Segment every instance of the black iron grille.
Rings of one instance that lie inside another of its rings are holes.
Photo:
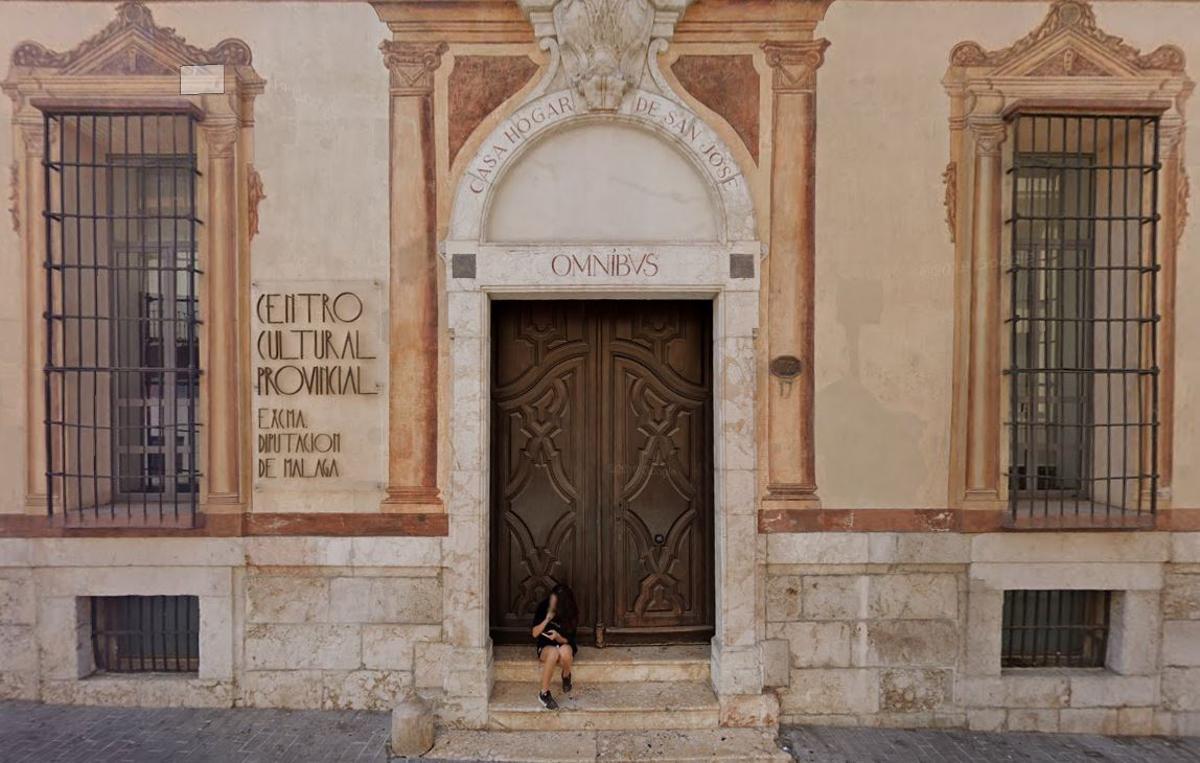
[[[197,672],[199,660],[199,596],[120,596],[91,598],[92,643],[96,669],[105,672]]]
[[[1158,410],[1156,332],[1158,117],[1039,115],[1017,115],[1012,125],[1009,297],[1010,467],[1007,474],[1012,517],[1062,523],[1124,524],[1155,512]]]
[[[1009,590],[1004,592],[1002,635],[1002,667],[1104,667],[1109,627],[1109,613],[1112,595],[1110,591],[1076,590]]]
[[[196,211],[196,125],[192,115],[176,113],[110,113],[71,112],[45,114],[47,348],[45,374],[49,512],[72,524],[193,524],[198,494],[196,403],[199,387],[196,242],[200,223]]]

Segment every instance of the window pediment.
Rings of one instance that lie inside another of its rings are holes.
[[[26,41],[17,46],[10,60],[14,67],[56,69],[61,75],[173,75],[184,65],[224,64],[238,66],[250,66],[252,57],[249,46],[241,40],[227,39],[206,50],[190,44],[172,28],[156,26],[149,8],[139,2],[125,2],[118,8],[116,18],[97,34],[68,51],[53,51],[36,42]]]
[[[951,66],[990,68],[993,76],[1136,76],[1140,73],[1161,71],[1181,73],[1185,66],[1185,56],[1181,49],[1173,45],[1162,45],[1147,55],[1124,42],[1122,38],[1106,33],[1098,27],[1093,9],[1082,0],[1056,0],[1041,25],[1027,35],[1008,47],[989,52],[974,41],[959,43],[951,52]]]

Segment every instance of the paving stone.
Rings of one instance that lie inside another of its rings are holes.
[[[0,760],[17,762],[88,761],[218,761],[226,763],[333,761],[385,761],[390,717],[385,713],[313,710],[145,708],[46,705],[27,702],[0,702]],[[1197,763],[1200,759],[1200,737],[1110,737],[1080,734],[984,733],[955,730],[908,730],[844,727],[796,726],[782,728],[779,741],[794,760],[803,763],[937,763],[944,761],[1051,763]],[[745,753],[744,759],[763,759],[773,754],[767,738],[747,741],[755,730],[710,729],[693,732],[519,732],[496,737],[496,732],[451,732],[441,734],[431,754],[440,760],[531,759],[548,750],[560,760],[591,760],[597,752],[604,760],[685,760],[703,748],[703,759],[720,754],[728,741]]]

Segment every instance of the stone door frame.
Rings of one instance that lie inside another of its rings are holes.
[[[696,121],[701,143],[733,157],[719,137],[690,110],[655,94],[635,90],[619,113],[586,115],[560,107],[561,119],[535,122],[520,145],[503,157],[499,170],[483,179],[473,172],[490,149],[531,110],[575,99],[571,91],[558,91],[529,102],[498,126],[460,179],[447,239],[443,244],[448,335],[448,416],[450,462],[446,500],[450,531],[444,542],[444,639],[457,653],[446,679],[443,720],[456,725],[481,726],[487,723],[487,701],[491,688],[492,647],[489,633],[490,509],[489,505],[491,301],[502,299],[705,299],[713,301],[713,407],[715,635],[712,641],[712,683],[721,701],[723,723],[771,724],[776,716],[774,696],[763,694],[759,612],[764,580],[757,553],[756,493],[758,483],[755,402],[762,246],[756,239],[752,205],[744,178],[724,179],[702,164],[703,148],[692,138],[672,133],[661,120],[662,110],[637,115],[631,105],[641,96]],[[498,244],[484,241],[491,190],[531,145],[573,125],[604,120],[640,127],[665,140],[700,169],[719,219],[720,241],[696,244]],[[579,259],[654,256],[657,274],[553,273],[550,260],[565,253]]]

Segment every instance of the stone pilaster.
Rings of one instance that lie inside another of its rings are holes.
[[[1157,359],[1160,370],[1158,378],[1158,422],[1157,455],[1147,439],[1141,454],[1144,474],[1158,473],[1159,509],[1169,508],[1173,473],[1173,456],[1174,430],[1177,252],[1187,218],[1188,184],[1182,153],[1184,130],[1180,120],[1166,118],[1160,126],[1159,136],[1161,171],[1159,201],[1161,218],[1157,228],[1157,253],[1160,269],[1157,279],[1157,308],[1142,307],[1143,315],[1156,313],[1161,317],[1157,329]],[[1153,394],[1143,394],[1147,408],[1142,415],[1144,421],[1153,421]],[[1143,487],[1143,505],[1148,505],[1149,484]],[[1150,327],[1146,327],[1143,342],[1150,347]],[[1151,376],[1144,381],[1148,385],[1156,382]]]
[[[965,504],[992,508],[999,500],[1000,463],[999,459],[1001,370],[1000,365],[1000,323],[1001,197],[1002,165],[1001,146],[1007,134],[1006,125],[997,116],[968,121],[974,145],[974,177],[973,196],[970,322],[968,421]]]
[[[763,502],[778,508],[819,507],[815,474],[814,437],[814,317],[816,74],[829,43],[825,40],[792,43],[768,43],[763,46],[773,73],[773,142],[768,297],[768,493]]]
[[[41,119],[19,121],[20,143],[24,148],[13,168],[19,170],[13,208],[18,210],[17,222],[24,225],[24,232],[18,230],[23,246],[25,281],[26,419],[26,507],[29,512],[45,513],[47,500],[46,406],[43,392],[46,357],[46,322],[43,314],[46,310],[46,230],[42,214],[45,202],[45,172],[42,165],[47,150],[44,124]]]
[[[382,507],[385,511],[424,512],[444,510],[437,485],[437,392],[438,350],[436,221],[436,183],[434,157],[433,77],[447,44],[386,41],[381,45],[385,64],[391,73],[390,116],[389,423],[388,491]]]
[[[241,453],[240,398],[238,315],[238,198],[236,188],[235,150],[240,129],[234,122],[204,125],[203,132],[208,152],[206,170],[209,208],[206,228],[208,239],[206,278],[211,297],[206,318],[208,330],[208,505],[237,504],[241,501],[240,457]]]

